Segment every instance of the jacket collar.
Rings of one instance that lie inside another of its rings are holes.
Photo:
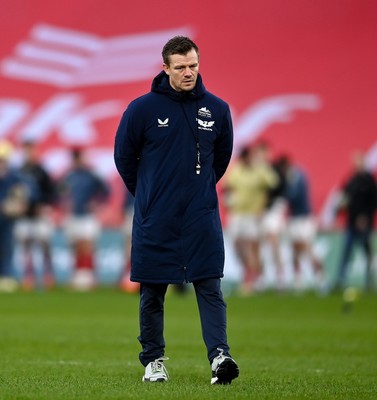
[[[186,92],[178,92],[174,90],[171,86],[169,82],[168,75],[162,70],[153,80],[151,88],[152,92],[164,94],[168,96],[175,101],[179,101],[196,100],[200,98],[205,94],[206,90],[202,81],[201,75],[198,73],[197,81],[195,87],[192,91]]]

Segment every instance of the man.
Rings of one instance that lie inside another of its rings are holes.
[[[229,213],[229,221],[228,230],[234,242],[236,252],[240,259],[244,270],[244,276],[240,290],[243,295],[248,295],[253,293],[257,289],[260,284],[263,273],[263,267],[261,261],[262,225],[268,199],[268,191],[277,184],[277,176],[265,158],[264,150],[258,145],[251,148],[243,148],[238,159],[228,171],[225,180],[226,201]]]
[[[289,216],[287,226],[287,235],[292,246],[292,252],[294,279],[294,286],[297,290],[302,288],[301,272],[302,266],[306,264],[312,266],[315,276],[316,283],[319,289],[323,289],[324,279],[324,275],[322,263],[316,255],[313,248],[317,232],[317,225],[313,214],[310,196],[310,182],[304,170],[297,165],[293,164],[289,156],[283,154],[278,161],[281,169],[285,174],[286,182],[285,195],[287,199]]]
[[[52,211],[51,207],[56,197],[54,182],[48,173],[41,164],[38,159],[37,147],[35,143],[28,141],[22,144],[24,158],[20,173],[29,184],[29,189],[31,197],[28,207],[25,213],[16,224],[15,229],[15,236],[21,246],[23,252],[24,266],[24,272],[23,287],[27,289],[33,289],[35,282],[35,267],[33,264],[33,250],[35,243],[40,248],[43,262],[43,286],[49,288],[53,286],[55,280],[52,266],[51,243],[50,243],[54,230],[54,226],[51,215]]]
[[[353,161],[354,171],[343,187],[339,210],[345,210],[347,217],[343,249],[341,258],[334,287],[342,287],[346,282],[347,268],[349,263],[354,245],[358,242],[361,246],[365,254],[366,260],[366,266],[365,285],[366,289],[371,289],[373,285],[372,270],[372,260],[373,256],[371,239],[372,237],[375,213],[377,209],[377,184],[375,178],[367,169],[365,165],[364,155],[357,151],[353,156]]]
[[[63,203],[67,216],[65,223],[65,233],[72,247],[75,261],[74,271],[71,282],[72,288],[78,290],[90,290],[95,286],[94,265],[94,259],[95,243],[101,232],[101,226],[96,215],[97,208],[99,204],[107,200],[109,195],[109,189],[105,182],[91,170],[91,168],[86,164],[82,150],[77,148],[72,151],[72,167],[59,183]]]
[[[17,218],[25,212],[28,203],[27,192],[26,188],[18,174],[9,167],[9,160],[13,151],[13,147],[10,142],[1,139],[0,144],[0,292],[9,292],[14,291],[17,287],[17,283],[14,278],[13,261],[13,253],[15,245],[13,235],[14,224]]]
[[[230,110],[226,103],[206,90],[199,72],[199,51],[197,45],[187,37],[177,36],[168,41],[162,50],[163,70],[153,80],[151,92],[131,102],[124,114],[117,131],[115,143],[115,160],[117,168],[128,189],[135,197],[135,211],[133,229],[131,263],[131,280],[141,283],[140,292],[140,341],[142,348],[139,359],[146,369],[142,381],[156,382],[168,380],[167,370],[163,364],[165,349],[163,333],[164,299],[168,284],[180,284],[184,282],[192,282],[195,289],[201,320],[202,332],[212,370],[211,384],[228,384],[239,375],[238,366],[229,354],[226,330],[226,306],[221,292],[220,279],[223,275],[224,259],[224,247],[216,189],[216,184],[225,172],[231,157],[233,136]]]

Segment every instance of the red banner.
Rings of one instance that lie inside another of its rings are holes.
[[[105,3],[89,0],[54,2],[43,0],[14,0],[3,7],[1,17],[0,78],[0,138],[6,138],[17,144],[24,139],[33,139],[40,144],[43,162],[57,176],[65,169],[69,160],[67,148],[79,145],[88,147],[88,159],[99,172],[113,182],[119,182],[112,159],[114,135],[121,113],[130,100],[148,91],[152,78],[161,70],[161,50],[164,43],[175,34],[190,35],[198,44],[201,51],[201,72],[207,89],[222,97],[231,105],[234,121],[236,148],[262,137],[272,145],[273,153],[289,153],[295,162],[305,168],[310,178],[314,205],[317,213],[324,216],[332,190],[337,187],[349,170],[350,156],[354,149],[366,151],[368,166],[375,171],[377,166],[376,121],[377,89],[377,2],[365,0],[333,0],[249,1],[193,1],[187,4],[176,4],[166,1],[126,2],[122,0],[111,0]],[[116,198],[121,190],[119,185],[113,184]]]

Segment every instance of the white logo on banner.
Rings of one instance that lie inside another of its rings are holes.
[[[38,24],[31,31],[29,37],[16,46],[12,55],[0,61],[0,74],[7,78],[50,85],[57,88],[55,94],[36,105],[28,98],[0,98],[0,138],[12,137],[16,141],[26,139],[41,142],[48,140],[51,135],[56,135],[60,142],[56,148],[49,148],[44,155],[44,160],[51,170],[59,169],[65,160],[64,145],[78,144],[87,146],[98,152],[96,159],[101,156],[101,169],[103,174],[110,175],[115,172],[111,147],[96,147],[101,136],[97,123],[105,119],[118,118],[124,108],[124,99],[105,99],[89,104],[84,93],[76,89],[76,93],[61,92],[61,89],[78,88],[93,85],[104,85],[149,80],[161,69],[160,52],[162,47],[169,38],[176,35],[184,35],[193,36],[193,29],[185,27],[105,38],[90,33],[43,24]],[[317,112],[321,107],[321,99],[315,94],[294,93],[269,97],[252,104],[241,114],[233,113],[236,152],[246,143],[253,141],[267,129],[271,124],[292,122],[297,111]],[[213,116],[211,112],[206,106],[198,109],[198,128],[209,131],[213,129],[214,121],[204,120]],[[170,121],[165,117],[157,121],[160,127],[167,127]]]
[[[0,70],[3,76],[17,79],[42,83],[64,88],[69,88],[93,85],[100,85],[149,79],[160,67],[160,56],[161,48],[169,38],[178,35],[189,35],[193,32],[186,27],[146,33],[125,35],[108,38],[103,38],[96,35],[69,29],[55,27],[50,25],[40,24],[33,28],[28,39],[20,43],[15,49],[14,55],[1,63]]]
[[[244,145],[253,141],[267,129],[271,125],[275,123],[289,123],[293,121],[297,112],[302,111],[314,112],[319,111],[322,105],[322,100],[318,95],[309,93],[293,93],[268,97],[264,98],[253,104],[247,109],[238,120],[235,130],[237,133],[235,144],[235,149],[238,150]]]
[[[96,163],[96,168],[102,174],[109,177],[114,174],[113,151],[111,147],[95,147],[101,135],[96,123],[112,118],[118,118],[125,107],[124,100],[114,99],[105,99],[89,104],[84,93],[78,91],[74,93],[61,93],[61,89],[69,89],[95,85],[104,85],[149,80],[161,70],[160,53],[162,47],[169,38],[176,35],[193,35],[192,29],[187,27],[174,28],[157,31],[103,38],[94,34],[38,23],[30,32],[29,36],[15,47],[12,55],[0,61],[0,74],[7,78],[50,85],[57,88],[56,93],[36,107],[26,98],[0,98],[0,138],[12,137],[16,142],[20,140],[31,140],[39,143],[48,140],[51,135],[56,135],[60,142],[56,147],[50,147],[43,156],[43,162],[51,172],[57,173],[68,165],[69,160],[65,145],[84,145],[92,148],[88,151],[96,154],[95,160],[101,159],[102,163]]]

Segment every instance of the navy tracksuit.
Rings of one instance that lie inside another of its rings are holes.
[[[218,355],[218,348],[224,349],[224,355],[229,355],[229,347],[227,343],[226,326],[226,305],[223,299],[220,286],[220,279],[213,278],[193,283],[195,289],[201,322],[203,338],[207,348],[208,359],[212,362],[213,358]],[[143,284],[142,282],[140,292],[140,336],[138,337],[143,349],[139,356],[141,363],[145,366],[150,362],[164,355],[165,343],[163,335],[164,319],[164,298],[168,284]]]
[[[140,340],[143,349],[140,358],[144,365],[162,355],[165,344],[163,338],[163,304],[167,283],[194,282],[202,324],[203,335],[210,360],[218,354],[217,347],[223,348],[227,353],[225,307],[220,288],[220,279],[223,275],[224,261],[224,246],[216,188],[216,184],[225,172],[231,157],[233,138],[232,124],[229,107],[226,103],[206,90],[199,74],[196,86],[192,92],[174,92],[164,71],[153,80],[151,92],[132,101],[123,115],[116,134],[114,155],[117,168],[128,189],[135,197],[135,211],[133,225],[131,261],[131,279],[141,283]],[[198,161],[200,165],[200,174],[196,173]]]

